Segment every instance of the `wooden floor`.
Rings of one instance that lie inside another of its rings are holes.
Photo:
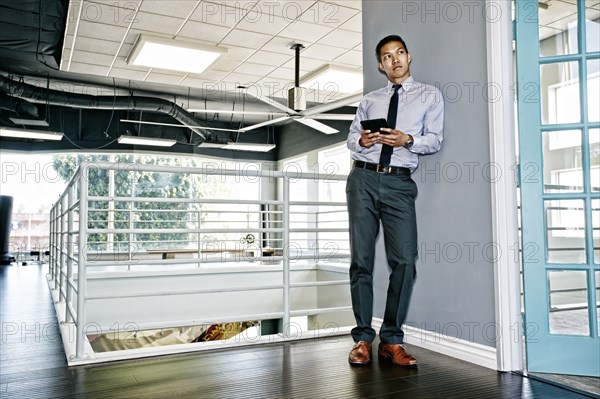
[[[2,329],[0,353],[0,398],[7,398],[206,398],[232,399],[237,398],[445,398],[475,399],[490,398],[534,398],[545,399],[582,398],[586,396],[510,373],[501,373],[415,347],[408,348],[419,360],[419,368],[403,368],[375,360],[370,366],[352,367],[347,363],[347,353],[352,345],[351,338],[346,336],[318,340],[300,341],[172,356],[91,366],[67,367],[48,288],[45,280],[46,266],[31,264],[24,266],[15,264],[0,268],[0,314]]]

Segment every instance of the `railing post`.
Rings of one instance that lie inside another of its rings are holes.
[[[201,238],[202,236],[200,231],[201,227],[201,206],[199,203],[199,207],[197,211],[197,227],[198,231],[197,235],[198,257],[198,267],[199,269],[201,264],[202,258],[202,240]]]
[[[115,194],[115,173],[114,169],[109,169],[108,172],[109,181],[108,188],[108,197],[109,197],[107,205],[107,226],[108,230],[114,230],[115,210],[115,204],[114,200]],[[118,258],[118,248],[115,253],[115,246],[114,233],[107,233],[107,244],[106,248],[108,253],[110,253]],[[114,155],[109,156],[112,162],[115,156]]]
[[[54,205],[53,210],[54,210],[53,219],[54,224],[52,228],[53,234],[53,272],[52,276],[53,280],[53,290],[58,288],[57,274],[58,276],[58,263],[59,251],[58,247],[59,243],[58,236],[58,218],[57,214],[59,205],[59,201]]]
[[[132,234],[131,232],[127,234],[128,240],[128,259],[127,270],[131,270],[132,252],[132,238],[133,232]],[[129,229],[132,230],[134,225],[133,220],[134,213],[133,210],[134,205],[135,207],[135,202],[131,201],[129,204]]]
[[[314,214],[315,224],[315,231],[316,229],[315,236],[315,264],[319,265],[320,257],[320,243],[319,232],[320,224],[319,226],[320,214],[320,205],[317,205],[317,209]]]
[[[69,186],[67,196],[67,262],[66,285],[66,296],[65,321],[68,322],[74,321],[69,309],[69,305],[72,299],[72,288],[68,281],[72,279],[73,260],[72,262],[73,254],[73,233],[72,233],[74,225],[73,216],[73,186]]]
[[[89,164],[83,163],[80,170],[79,182],[80,194],[79,240],[78,267],[78,293],[77,297],[76,344],[76,358],[80,359],[84,357],[84,336],[86,320],[86,286],[87,256],[88,246],[87,242],[88,238],[88,192]]]
[[[54,284],[54,290],[59,288],[58,280],[60,276],[60,272],[59,267],[61,254],[60,253],[60,227],[59,223],[60,217],[60,202],[57,202],[54,207],[54,271],[53,269],[54,275],[53,274]],[[58,294],[60,295],[60,291]]]
[[[291,249],[289,241],[290,237],[290,203],[290,193],[289,180],[287,176],[283,176],[283,213],[282,217],[283,225],[283,272],[284,296],[283,300],[284,310],[283,327],[282,332],[285,339],[289,338],[291,325],[290,324],[290,298],[291,294],[290,289],[290,249]]]
[[[259,254],[258,258],[260,262],[261,261],[263,260],[263,234],[264,236],[263,227],[264,229],[263,222],[263,218],[264,216],[262,210],[263,210],[263,206],[260,202],[257,206],[258,206],[258,210],[257,214],[258,220],[258,236],[255,242],[256,243],[257,243]]]
[[[65,243],[64,236],[65,223],[64,218],[64,197],[61,197],[59,201],[59,240],[59,261],[57,273],[58,291],[58,302],[62,302],[63,297],[63,273],[65,262],[65,254],[64,247]]]
[[[55,240],[54,235],[54,213],[55,205],[53,205],[50,211],[49,242],[49,275],[51,280],[55,279],[54,278],[54,244]]]

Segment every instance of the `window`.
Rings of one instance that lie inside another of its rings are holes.
[[[183,198],[240,199],[258,200],[260,193],[260,179],[249,175],[247,171],[260,170],[261,164],[220,160],[213,161],[196,157],[183,157],[129,154],[75,154],[45,155],[1,153],[2,178],[0,194],[14,197],[9,251],[15,255],[35,250],[44,251],[48,249],[49,235],[50,208],[64,191],[68,180],[82,161],[102,161],[123,164],[122,168],[110,173],[103,170],[93,170],[94,184],[89,187],[91,195],[153,197],[160,196]],[[121,201],[98,201],[90,204],[91,228],[127,228],[130,222],[144,227],[144,223],[160,223],[159,227],[165,227],[165,223],[178,223],[184,229],[199,210],[208,210],[209,204],[200,204],[198,209],[187,209],[191,205],[183,204],[171,213],[161,209],[154,209],[144,212],[144,202],[137,205],[136,216],[130,221],[130,210]],[[234,176],[212,175],[182,175],[167,173],[136,172],[135,166],[141,164],[166,165],[191,167],[210,172],[218,172],[225,169],[238,171]],[[99,250],[120,250],[129,245],[125,237],[109,234],[95,234],[90,237],[90,245]],[[179,241],[179,246],[187,246],[191,240],[195,243],[198,239],[185,234],[180,234],[176,237],[165,237],[171,242]],[[147,237],[142,234],[136,238],[143,242]],[[251,223],[256,221],[246,220],[245,225]],[[254,216],[259,215],[255,209]],[[225,224],[227,220],[219,220]]]

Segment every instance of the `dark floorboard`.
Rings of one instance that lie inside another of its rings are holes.
[[[528,377],[547,382],[561,386],[566,386],[571,388],[576,391],[585,392],[593,394],[600,399],[600,377],[577,376],[573,375],[563,375],[544,373],[536,373],[528,372]]]
[[[351,367],[346,360],[352,342],[349,336],[326,338],[160,357],[89,366],[67,367],[52,302],[45,279],[47,267],[31,264],[24,266],[15,264],[0,268],[0,315],[2,330],[0,353],[0,398],[178,398],[226,399],[269,398],[412,398],[474,399],[495,398],[574,399],[586,396],[514,374],[497,372],[417,347],[408,348],[419,360],[419,368],[402,368],[377,359],[369,366]]]

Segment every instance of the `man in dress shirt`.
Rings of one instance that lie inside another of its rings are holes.
[[[440,92],[432,86],[414,81],[409,69],[411,56],[402,38],[395,35],[384,37],[377,45],[376,52],[379,70],[388,77],[387,86],[369,93],[363,97],[359,105],[347,139],[347,147],[352,151],[353,167],[348,178],[346,190],[350,225],[350,242],[351,254],[350,277],[352,304],[357,326],[351,330],[355,344],[349,356],[349,362],[354,365],[368,364],[371,360],[371,343],[377,334],[371,325],[373,310],[373,276],[375,244],[381,222],[383,229],[386,255],[390,273],[384,316],[380,332],[379,356],[391,360],[395,365],[412,366],[417,364],[417,360],[405,351],[402,325],[405,321],[413,284],[416,277],[417,233],[415,206],[417,187],[410,174],[418,167],[418,155],[435,153],[440,149],[443,138],[443,100]],[[366,130],[361,127],[361,121],[378,118],[387,119],[388,128],[381,128],[379,132]]]

